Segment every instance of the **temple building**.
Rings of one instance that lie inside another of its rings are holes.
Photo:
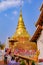
[[[14,52],[14,54],[21,55],[21,56],[25,56],[26,58],[30,59],[30,58],[28,58],[28,57],[32,57],[31,59],[35,60],[36,57],[37,59],[42,59],[43,60],[43,3],[40,9],[40,11],[41,12],[39,17],[35,25],[36,26],[36,30],[31,38],[30,34],[27,32],[25,25],[24,25],[24,20],[23,21],[22,10],[20,10],[20,15],[19,16],[17,27],[15,33],[10,38],[7,39],[9,40],[9,48]],[[40,52],[40,55],[39,52]],[[26,56],[27,56],[27,57]],[[38,60],[37,60],[38,61]]]
[[[30,34],[27,32],[25,25],[24,25],[23,17],[22,17],[22,10],[20,10],[20,15],[18,20],[18,24],[15,32],[14,35],[12,35],[12,37],[9,38],[9,48],[11,48],[12,50],[18,50],[19,49],[19,51],[22,51],[22,52],[20,52],[19,54],[22,54],[23,55],[22,53],[25,51],[25,52],[28,52],[28,53],[32,51],[32,53],[30,53],[30,55],[35,53],[34,52],[36,52],[37,49],[37,46],[35,42],[30,42],[30,39],[31,37],[30,37]],[[23,50],[25,50],[23,51]]]
[[[43,3],[40,9],[40,13],[41,12],[37,22],[36,21],[36,25],[34,26],[36,26],[36,30],[30,41],[35,42],[37,43],[37,47],[40,52],[39,57],[39,59],[43,59]]]

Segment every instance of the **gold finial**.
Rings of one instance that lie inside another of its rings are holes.
[[[22,4],[20,4],[20,16],[22,16]]]

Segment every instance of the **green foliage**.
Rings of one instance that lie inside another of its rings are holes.
[[[26,65],[24,61],[25,60],[21,60],[20,65]]]
[[[36,62],[32,61],[32,65],[35,65],[35,63]]]

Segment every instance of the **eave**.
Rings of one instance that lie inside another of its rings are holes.
[[[36,42],[41,33],[42,29],[42,26],[39,26],[39,24],[33,36],[31,37],[30,41],[35,42]]]
[[[43,10],[40,15],[36,24],[35,25],[37,28],[37,25],[42,25],[43,21]]]

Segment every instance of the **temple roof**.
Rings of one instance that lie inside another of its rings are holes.
[[[37,38],[38,39],[40,35],[42,30],[43,30],[43,2],[42,5],[40,9],[41,13],[38,19],[38,21],[37,21],[35,26],[37,27],[35,32],[33,36],[31,37],[30,41],[35,42],[37,42]]]
[[[43,27],[38,25],[38,26],[34,34],[31,38],[30,41],[35,42],[36,42],[41,33],[41,32],[43,28]]]
[[[43,2],[42,5],[40,9],[41,13],[35,25],[35,26],[40,25],[42,25],[43,23]]]
[[[26,27],[25,27],[22,15],[22,10],[20,10],[20,15],[18,20],[18,24],[16,30],[16,31],[12,37],[13,40],[15,37],[26,37],[30,38],[30,36],[26,30]]]
[[[43,7],[43,2],[40,8],[40,11],[42,11]]]

